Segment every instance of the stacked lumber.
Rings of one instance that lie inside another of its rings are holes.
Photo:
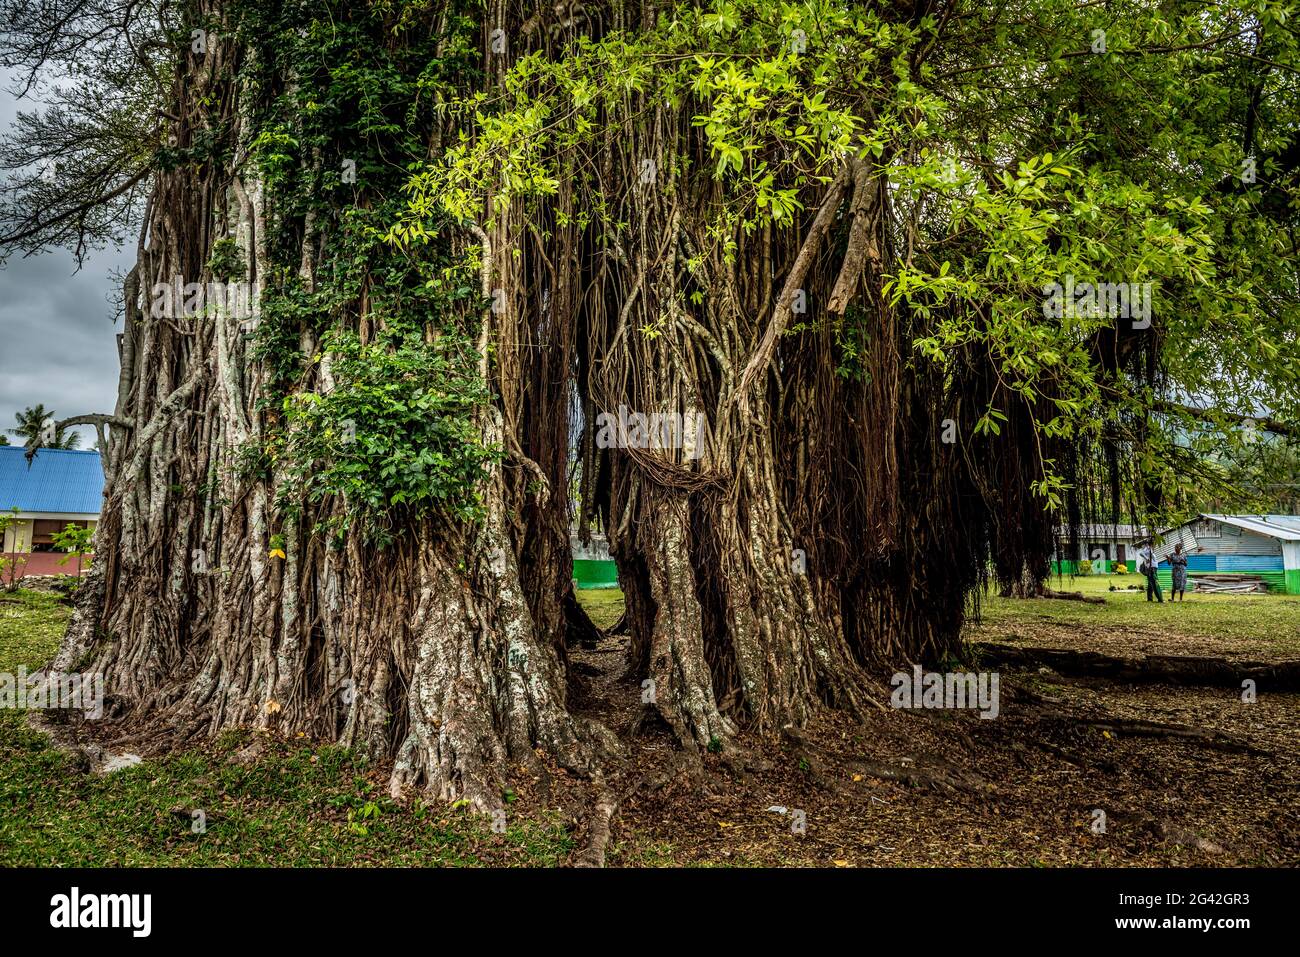
[[[1261,578],[1254,576],[1201,573],[1190,577],[1193,591],[1197,593],[1225,594],[1267,593],[1267,583]]]

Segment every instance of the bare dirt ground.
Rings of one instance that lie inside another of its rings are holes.
[[[740,737],[735,751],[702,755],[703,773],[691,773],[666,732],[651,729],[632,740],[634,766],[651,780],[622,801],[607,854],[607,865],[798,866],[1236,866],[1300,864],[1300,694],[1263,694],[1248,704],[1237,689],[1124,683],[1066,677],[1040,668],[1001,672],[1001,711],[992,721],[973,712],[889,709],[887,676],[882,674],[880,700],[887,707],[859,721],[829,714],[802,733]],[[625,734],[640,711],[640,688],[622,678],[624,639],[605,638],[595,650],[572,653],[587,681],[585,710]],[[1144,648],[1112,630],[1088,631],[1057,624],[1020,637],[1041,644],[1132,655]],[[1191,637],[1151,645],[1152,654],[1223,653]],[[973,638],[1007,640],[1007,629],[979,627]],[[1260,647],[1246,647],[1247,656],[1257,659]]]

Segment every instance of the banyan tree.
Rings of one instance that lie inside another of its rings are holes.
[[[1176,423],[1257,415],[1294,419],[1300,363],[1295,295],[1296,35],[1272,5],[895,2],[640,2],[210,0],[164,4],[56,2],[32,10],[8,3],[10,65],[95,64],[63,118],[46,116],[5,148],[32,163],[82,129],[100,151],[24,185],[38,212],[5,208],[8,247],[116,239],[130,222],[138,255],[125,281],[117,408],[72,420],[100,427],[108,479],[94,562],[56,666],[104,673],[118,733],[157,747],[250,725],[338,742],[393,759],[392,784],[497,807],[510,768],[547,761],[592,774],[621,747],[612,731],[574,713],[566,638],[582,617],[571,597],[570,535],[606,532],[626,601],[628,687],[689,752],[800,722],[826,707],[858,714],[883,702],[882,680],[897,664],[960,658],[962,625],[983,587],[1041,589],[1059,530],[1100,515],[1152,515],[1213,472]]]

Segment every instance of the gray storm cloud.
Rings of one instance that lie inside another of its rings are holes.
[[[70,253],[60,250],[27,258],[15,254],[0,269],[0,426],[8,436],[17,411],[40,402],[60,416],[113,411],[117,377],[116,336],[121,324],[114,321],[119,285],[113,274],[121,274],[131,265],[134,249],[91,252],[79,272]],[[0,129],[7,133],[17,112],[35,108],[31,100],[17,100],[13,94],[14,78],[8,71],[0,71]],[[82,448],[93,445],[94,429],[82,428]]]

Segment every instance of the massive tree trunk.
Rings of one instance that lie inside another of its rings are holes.
[[[319,356],[325,325],[310,317],[286,323],[263,312],[268,295],[295,282],[309,294],[332,280],[322,272],[347,210],[312,209],[266,180],[252,154],[267,102],[301,80],[252,39],[240,5],[212,3],[206,52],[188,56],[176,79],[175,150],[193,150],[206,138],[222,137],[231,150],[157,172],[135,269],[129,278],[121,389],[106,460],[107,489],[97,536],[97,557],[56,664],[105,673],[112,714],[142,743],[165,745],[239,726],[308,734],[395,758],[392,788],[419,787],[445,798],[466,797],[483,810],[500,807],[508,767],[539,764],[539,752],[575,770],[588,770],[616,746],[606,733],[569,715],[561,600],[569,583],[566,438],[569,385],[564,357],[529,347],[509,223],[500,226],[482,274],[484,300],[500,285],[512,290],[505,309],[467,310],[465,321],[493,351],[480,367],[494,398],[476,412],[481,443],[504,451],[478,484],[479,521],[412,514],[386,545],[349,533],[340,548],[321,531],[329,519],[350,516],[346,500],[306,500],[275,455],[287,430],[286,401],[334,388],[329,355]],[[220,240],[235,241],[239,260],[222,268],[261,287],[246,318],[221,309],[189,317],[179,308],[156,308],[155,289],[214,279],[214,248]],[[329,324],[371,335],[376,323],[365,291],[346,300]],[[292,358],[289,370],[275,368],[258,338],[274,320]],[[375,44],[393,43],[380,16],[363,11],[349,26],[375,30]],[[350,202],[362,208],[382,198],[358,182]],[[446,31],[450,7],[416,29]],[[489,50],[491,25],[483,24],[480,41]]]
[[[586,333],[578,380],[586,420],[581,446],[584,486],[582,518],[604,523],[627,598],[631,676],[654,684],[654,706],[686,745],[716,744],[738,725],[768,730],[804,721],[821,705],[859,712],[880,697],[881,681],[900,660],[939,661],[958,653],[968,597],[985,576],[991,537],[1007,490],[1028,485],[1039,465],[1028,458],[1012,460],[998,485],[980,481],[989,448],[970,435],[971,408],[988,401],[992,387],[972,373],[955,380],[909,361],[911,342],[925,327],[886,301],[881,284],[896,263],[887,183],[857,157],[828,172],[829,182],[802,191],[806,212],[783,226],[731,227],[729,251],[716,232],[732,198],[708,171],[707,148],[688,111],[658,107],[649,93],[619,114],[617,142],[607,139],[581,159],[561,155],[556,163],[598,168],[601,194],[623,198],[608,220],[631,225],[614,240],[593,237],[588,259],[556,265],[559,280],[594,289],[578,320]],[[703,415],[700,432],[677,444],[600,426],[633,414]],[[846,356],[837,336],[861,336],[860,370],[837,376]],[[955,439],[943,438],[945,418],[952,421]]]

